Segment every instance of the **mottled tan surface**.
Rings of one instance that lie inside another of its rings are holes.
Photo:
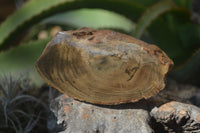
[[[60,32],[49,42],[40,58],[39,58],[36,66],[39,73],[47,83],[70,96],[77,99],[88,102],[102,104],[115,104],[138,101],[143,98],[147,99],[157,93],[165,87],[165,76],[169,70],[173,65],[173,63],[161,49],[154,45],[150,45],[144,42],[123,34],[108,30],[95,30],[88,28],[84,28],[73,31]]]
[[[164,104],[158,108],[156,107],[151,110],[150,115],[155,119],[157,123],[161,123],[166,131],[167,129],[169,133],[199,133],[200,131],[200,118],[199,120],[200,114],[200,108],[197,107],[193,105],[187,104],[182,103],[174,101],[172,101],[165,104]]]

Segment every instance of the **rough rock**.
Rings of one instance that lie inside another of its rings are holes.
[[[200,132],[200,109],[198,108],[200,104],[200,89],[194,86],[188,85],[179,84],[173,80],[168,80],[168,83],[166,87],[162,92],[155,96],[147,100],[141,100],[135,103],[122,104],[118,105],[97,105],[81,102],[65,95],[64,94],[52,100],[50,108],[52,112],[49,118],[48,127],[51,132],[72,133],[85,133],[83,132],[92,133],[149,133],[153,132],[158,133],[196,133]]]
[[[52,119],[49,121],[51,124],[49,124],[49,129],[50,127],[51,132],[58,132],[58,130],[64,130],[59,132],[61,133],[152,133],[153,131],[149,125],[150,119],[150,117],[148,111],[144,109],[135,109],[127,108],[131,106],[129,105],[124,105],[126,106],[121,105],[115,106],[106,106],[94,105],[87,103],[81,102],[73,99],[65,95],[62,95],[58,97],[51,103],[51,109],[57,120],[52,126]],[[139,104],[134,104],[135,108],[141,108],[137,105]]]
[[[200,88],[197,87],[192,85],[186,84],[181,84],[172,79],[167,79],[167,84],[164,90],[161,91],[161,92],[149,99],[147,100],[154,106],[159,106],[164,104],[165,103],[173,101],[177,101],[178,102],[192,104],[197,106],[200,107]]]
[[[151,116],[155,119],[157,123],[161,123],[164,127],[165,130],[171,133],[196,133],[200,132],[200,109],[195,106],[178,102],[173,101],[168,103],[167,103],[158,108],[157,107],[153,108],[151,112],[150,111]]]

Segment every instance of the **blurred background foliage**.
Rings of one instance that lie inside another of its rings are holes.
[[[193,85],[200,86],[200,25],[200,2],[197,0],[58,0],[54,1],[48,0],[0,0],[0,75],[18,75],[25,72],[27,73],[30,85],[40,88],[44,83],[35,70],[35,63],[37,59],[41,54],[45,46],[58,31],[67,30],[73,30],[82,27],[89,27],[97,29],[110,29],[130,35],[149,43],[154,44],[158,46],[167,53],[170,58],[174,61],[175,66],[168,76],[180,82]]]

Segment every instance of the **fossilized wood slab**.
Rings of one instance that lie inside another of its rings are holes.
[[[173,63],[161,49],[154,45],[150,45],[144,42],[123,34],[109,30],[95,30],[88,28],[84,28],[73,31],[60,32],[54,37],[52,41],[48,43],[43,53],[37,62],[37,70],[46,82],[60,91],[76,99],[92,103],[101,104],[115,104],[131,102],[135,102],[143,98],[147,99],[157,93],[165,87],[165,77],[167,73],[173,65]]]

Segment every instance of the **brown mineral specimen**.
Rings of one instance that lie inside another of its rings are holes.
[[[135,102],[143,98],[147,99],[157,93],[165,87],[165,77],[168,71],[172,68],[173,64],[172,60],[168,58],[168,57],[161,49],[154,45],[150,45],[127,35],[109,30],[95,30],[88,28],[83,28],[73,31],[59,32],[47,45],[42,55],[38,60],[36,65],[38,71],[44,80],[50,85],[69,96],[82,101],[99,104],[117,104],[122,103]]]

